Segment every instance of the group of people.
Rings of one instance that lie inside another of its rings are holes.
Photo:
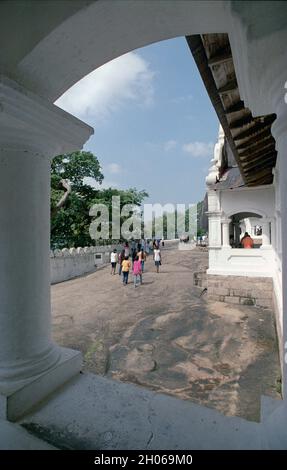
[[[145,262],[150,251],[150,242],[146,241],[138,242],[132,241],[130,246],[127,241],[118,255],[116,248],[114,249],[110,256],[111,264],[111,275],[115,275],[118,263],[118,273],[123,278],[123,285],[127,285],[130,271],[131,269],[133,274],[134,288],[143,283],[143,275]],[[153,257],[157,273],[159,273],[159,267],[161,264],[160,240],[152,241]]]

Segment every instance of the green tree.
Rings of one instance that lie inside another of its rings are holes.
[[[85,178],[89,177],[101,184],[104,178],[99,161],[91,152],[76,152],[66,155],[59,155],[53,159],[51,167],[51,247],[56,248],[85,246],[94,245],[95,241],[91,239],[89,232],[90,224],[92,220],[89,214],[91,206],[95,204],[102,203],[108,206],[111,220],[112,202],[112,196],[120,196],[121,207],[126,204],[132,204],[140,207],[141,203],[148,194],[144,191],[139,191],[135,188],[131,188],[127,190],[120,190],[111,188],[105,189],[97,189],[92,187],[86,183]]]
[[[56,156],[53,160],[51,166],[51,246],[59,248],[68,247],[84,246],[91,243],[88,231],[89,217],[89,200],[93,199],[97,192],[94,188],[85,183],[85,178],[91,177],[101,185],[103,178],[100,164],[96,156],[91,153],[92,152],[74,152],[74,153]]]

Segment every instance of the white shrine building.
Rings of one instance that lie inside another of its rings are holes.
[[[187,41],[221,125],[210,170],[206,179],[208,199],[209,239],[209,267],[207,271],[207,286],[210,299],[233,303],[255,305],[274,309],[276,316],[276,323],[280,348],[283,353],[282,333],[283,329],[282,286],[282,199],[280,195],[279,166],[276,143],[273,133],[277,121],[276,114],[270,110],[255,116],[249,107],[243,93],[240,76],[236,69],[236,61],[241,59],[231,47],[230,37],[226,34],[205,34],[188,37]],[[242,249],[241,240],[245,232],[252,236],[254,243],[254,249]]]
[[[282,336],[283,319],[282,304],[282,284],[280,254],[279,225],[280,221],[276,215],[280,212],[276,203],[276,190],[275,181],[267,185],[256,185],[249,187],[244,183],[240,170],[233,157],[221,126],[215,147],[212,165],[206,178],[208,201],[209,235],[209,267],[207,271],[207,276],[209,295],[214,300],[272,308],[276,314],[279,343]],[[246,231],[252,237],[254,244],[253,249],[243,249],[241,240]],[[275,174],[275,168],[271,172]]]

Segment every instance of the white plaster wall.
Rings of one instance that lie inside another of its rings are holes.
[[[76,248],[51,251],[50,257],[51,271],[51,284],[59,283],[72,278],[94,271],[98,265],[106,264],[110,262],[110,254],[115,247],[119,253],[121,249],[121,245],[108,245],[106,246],[94,247]],[[101,259],[96,259],[95,256],[97,253],[102,255]]]
[[[270,217],[274,217],[275,199],[273,186],[271,184],[270,187],[266,186],[255,188],[243,188],[221,191],[220,194],[220,201],[221,209],[227,217],[240,212],[247,212],[256,213],[263,216]]]
[[[214,248],[210,248],[209,253],[209,265],[208,274],[214,274],[261,277],[274,277],[275,257],[273,248],[268,249],[262,248],[249,250],[245,250],[241,248],[233,248],[223,247],[218,249]]]

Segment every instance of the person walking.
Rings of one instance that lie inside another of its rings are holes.
[[[133,265],[133,271],[134,287],[136,288],[138,284],[142,284],[142,265],[138,255],[135,258]]]
[[[135,247],[134,249],[133,247],[131,255],[132,261],[132,268],[134,263],[134,262],[137,255],[137,251]]]
[[[130,254],[130,250],[128,242],[126,242],[123,248],[124,252],[125,252],[125,256],[129,256]]]
[[[148,239],[146,242],[145,248],[145,252],[148,257],[150,250],[150,243]]]
[[[122,263],[125,258],[125,251],[123,248],[121,252],[119,255],[118,260],[119,266],[119,270],[118,274],[121,275],[122,273]]]
[[[161,252],[159,248],[160,247],[155,247],[154,252],[154,260],[156,268],[156,272],[159,273],[159,267],[161,264]]]
[[[141,263],[142,268],[142,272],[144,272],[144,266],[147,256],[144,250],[142,248],[141,251],[138,252],[137,255]]]
[[[116,271],[116,267],[118,259],[117,251],[118,250],[114,249],[110,256],[111,262],[111,275],[115,275]]]
[[[123,284],[126,285],[128,284],[129,271],[131,267],[131,263],[128,256],[125,256],[125,257],[122,263],[122,268],[123,280]]]

